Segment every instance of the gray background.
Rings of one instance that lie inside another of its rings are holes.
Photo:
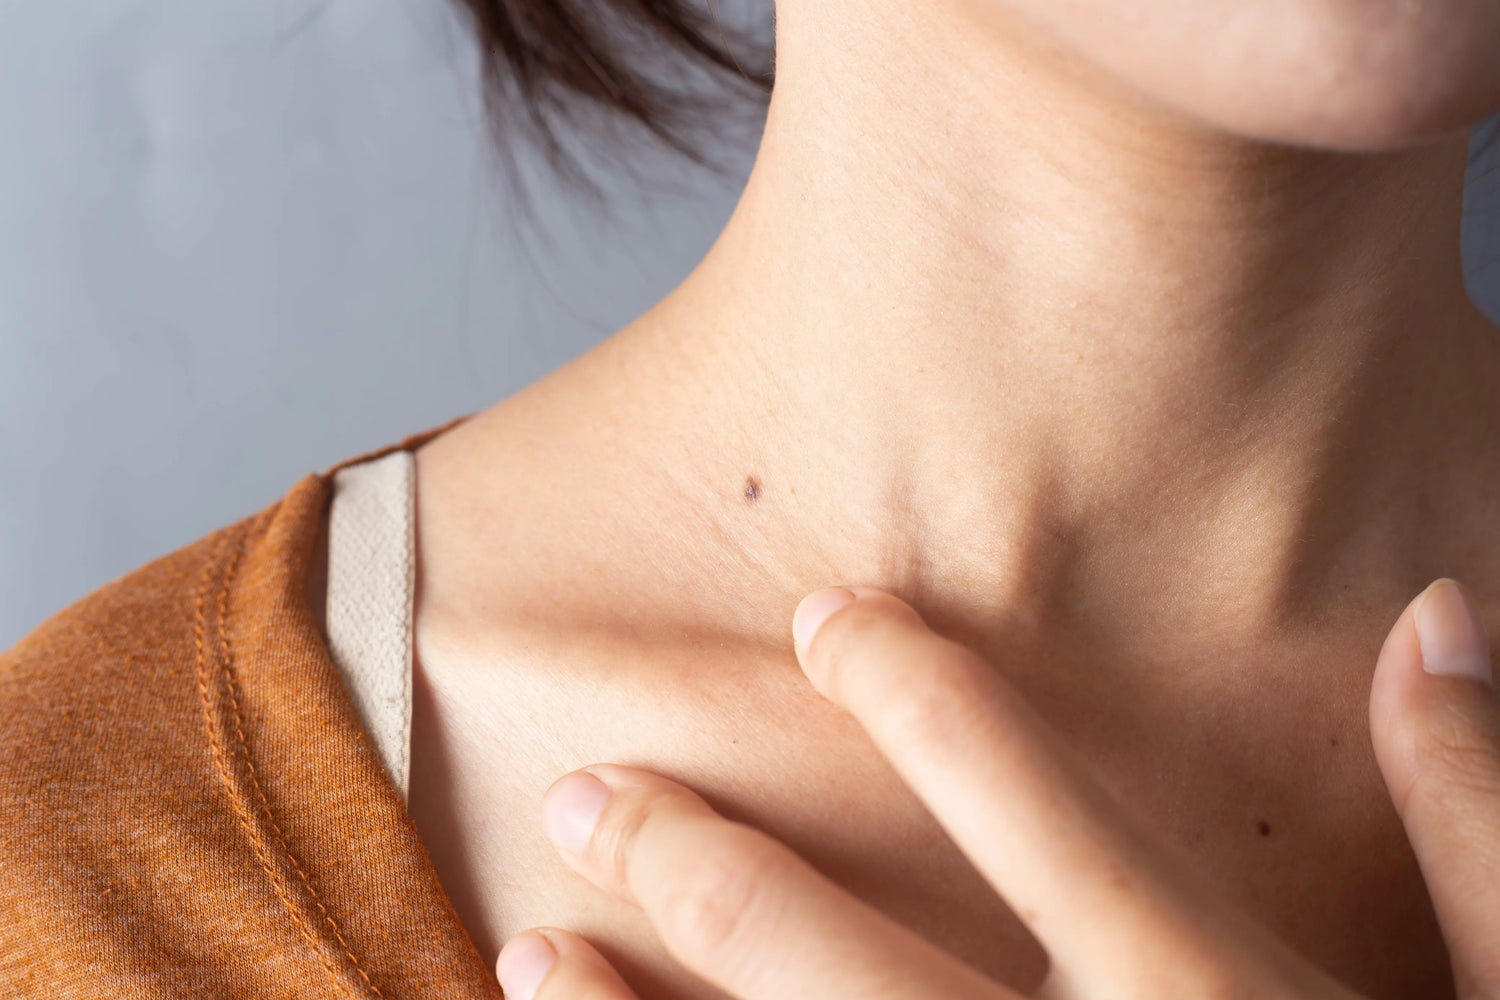
[[[612,193],[613,224],[561,190],[533,188],[542,233],[513,218],[485,147],[471,45],[445,0],[0,0],[0,649],[6,649],[42,619],[103,583],[273,501],[306,473],[499,400],[607,337],[663,296],[697,262],[729,216],[752,154],[749,143],[727,178],[689,169],[666,157],[638,161],[677,190],[651,197],[627,184]],[[1500,309],[1500,155],[1472,163],[1464,243],[1472,295],[1494,316]]]

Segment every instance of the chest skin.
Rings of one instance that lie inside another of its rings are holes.
[[[795,489],[721,454],[712,419],[677,420],[655,394],[640,406],[606,403],[628,365],[601,363],[598,374],[561,372],[417,451],[418,549],[410,812],[466,927],[491,965],[506,939],[531,926],[560,926],[584,935],[612,961],[643,1000],[719,1000],[722,996],[667,955],[641,912],[593,887],[564,863],[542,833],[540,800],[561,774],[598,761],[641,766],[688,785],[723,814],[778,838],[840,885],[1002,983],[1027,993],[1046,976],[1046,952],[969,864],[847,715],[813,691],[794,659],[789,630],[796,594],[775,571],[776,539],[744,529],[753,514],[797,518]],[[1440,1000],[1454,995],[1448,958],[1420,873],[1375,761],[1368,726],[1369,683],[1381,643],[1409,595],[1348,592],[1307,628],[1190,647],[1165,625],[1123,623],[1113,637],[1072,638],[1054,623],[1009,630],[950,609],[917,607],[932,627],[974,649],[1022,691],[1112,790],[1144,832],[1202,871],[1232,901],[1346,985],[1378,1000]],[[1492,538],[1472,560],[1443,564],[1477,592],[1490,620],[1500,611]]]
[[[717,1000],[725,995],[684,970],[662,949],[641,912],[598,891],[564,864],[541,832],[540,799],[549,784],[569,769],[604,761],[643,766],[688,785],[724,814],[777,837],[851,892],[1005,984],[1026,993],[1047,971],[1045,951],[976,872],[847,716],[808,687],[790,650],[736,649],[709,643],[640,645],[641,621],[625,627],[473,629],[433,608],[418,620],[411,809],[449,893],[488,962],[510,936],[532,925],[562,926],[582,934],[604,952],[645,1000]],[[1370,651],[1362,643],[1344,644],[1348,670],[1330,670],[1334,649],[1261,655],[1200,684],[1184,663],[1115,664],[1106,672],[1045,650],[994,647],[982,650],[1080,751],[1144,829],[1211,877],[1224,894],[1349,986],[1377,999],[1453,996],[1448,960],[1421,878],[1375,764],[1365,718]]]

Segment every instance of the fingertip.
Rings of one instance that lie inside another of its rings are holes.
[[[1428,673],[1471,678],[1493,686],[1493,675],[1488,637],[1478,611],[1462,586],[1454,579],[1443,577],[1433,582],[1416,600],[1413,615],[1423,669]]]
[[[1410,602],[1386,637],[1376,664],[1369,701],[1369,717],[1374,753],[1397,807],[1401,810],[1419,774],[1429,765],[1422,763],[1437,731],[1452,734],[1464,725],[1484,725],[1480,720],[1497,716],[1490,674],[1490,655],[1482,621],[1462,585],[1445,576],[1434,581]],[[1477,678],[1484,686],[1469,683]]]
[[[635,1000],[635,995],[600,951],[580,935],[558,927],[538,925],[516,935],[507,942],[496,961],[496,972],[506,1000],[532,1000],[545,981],[548,997],[588,996],[599,1000]]]
[[[496,960],[496,974],[507,1000],[532,1000],[540,986],[557,961],[559,953],[550,940],[535,928],[514,936],[505,944]]]
[[[792,627],[794,643],[799,656],[804,657],[818,629],[826,619],[839,609],[855,600],[857,595],[847,587],[830,587],[811,592],[800,601],[794,612]]]
[[[1457,976],[1483,994],[1485,983],[1500,982],[1500,969],[1482,932],[1500,887],[1492,860],[1481,848],[1500,824],[1500,704],[1491,685],[1471,682],[1490,678],[1490,650],[1476,606],[1458,582],[1441,577],[1414,599],[1388,637],[1378,665],[1371,702],[1372,735],[1376,758],[1421,870]]]
[[[546,940],[562,960],[583,960],[595,965],[607,966],[607,962],[594,946],[579,934],[554,926],[543,925],[531,929],[528,933],[537,934]]]
[[[567,774],[553,783],[544,794],[542,802],[543,827],[553,844],[575,859],[583,857],[586,853],[595,827],[611,794],[611,788],[597,776],[585,770],[577,770]]]
[[[1415,627],[1415,612],[1425,594],[1425,590],[1410,600],[1389,631],[1378,654],[1372,679],[1370,702],[1370,721],[1378,752],[1382,734],[1391,731],[1403,692],[1422,673],[1420,648]]]

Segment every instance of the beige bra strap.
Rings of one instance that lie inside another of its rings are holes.
[[[333,478],[334,494],[330,509],[326,625],[329,650],[343,675],[354,705],[388,775],[404,800],[407,796],[411,721],[412,623],[415,571],[415,460],[411,451],[397,450],[380,458],[341,468]]]

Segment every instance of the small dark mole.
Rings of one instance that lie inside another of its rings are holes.
[[[752,476],[746,479],[743,495],[747,502],[752,503],[759,499],[762,491],[762,485]]]
[[[1270,835],[1271,830],[1270,825],[1264,820],[1258,822],[1257,827],[1258,831],[1261,836],[1266,837]]]
[[[1329,746],[1339,746],[1339,741],[1337,736],[1330,736],[1329,741]]]

